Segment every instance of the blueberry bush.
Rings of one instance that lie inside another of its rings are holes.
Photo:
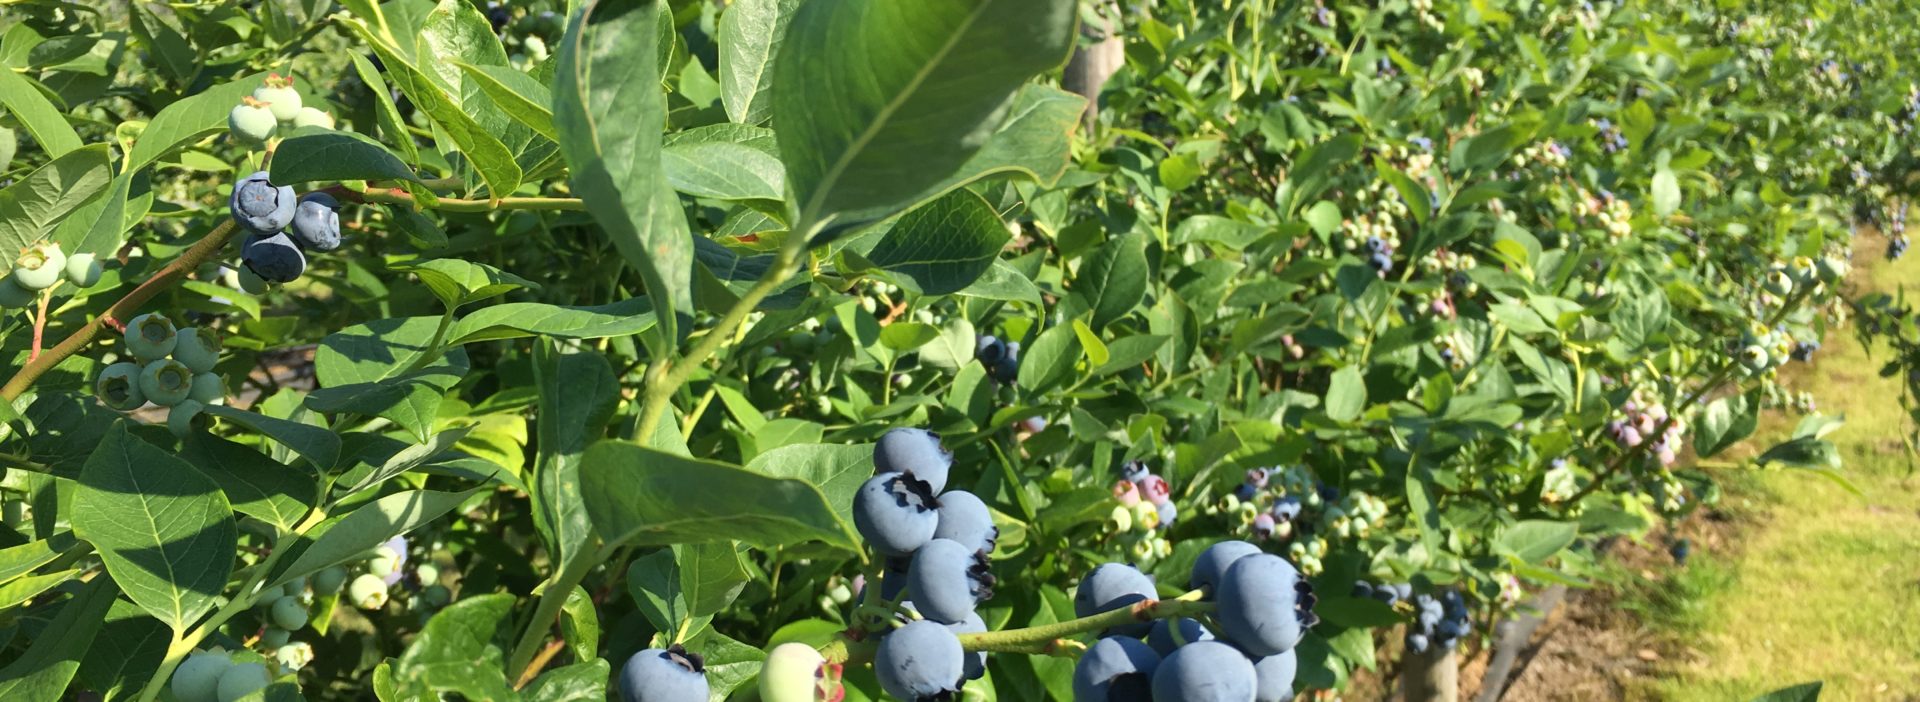
[[[1399,662],[1410,679],[1449,672],[1536,588],[1586,585],[1599,574],[1597,545],[1716,501],[1715,475],[1694,463],[1747,441],[1768,409],[1802,415],[1789,441],[1748,451],[1741,465],[1810,469],[1844,483],[1825,417],[1780,374],[1855,313],[1909,342],[1889,370],[1920,378],[1905,306],[1844,295],[1859,226],[1878,226],[1899,256],[1920,102],[1908,28],[1920,13],[1899,2],[1392,0],[1375,3],[1155,0],[265,0],[258,2],[7,3],[0,41],[0,249],[19,254],[0,282],[0,423],[0,700],[385,700],[1284,700],[1345,689],[1357,671]]]

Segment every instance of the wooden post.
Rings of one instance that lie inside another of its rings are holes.
[[[1458,702],[1458,659],[1455,648],[1444,649],[1434,646],[1426,654],[1418,654],[1408,651],[1402,659],[1402,685],[1404,702]]]
[[[1100,94],[1105,83],[1125,62],[1124,43],[1119,33],[1121,23],[1117,21],[1119,9],[1110,3],[1102,7],[1099,13],[1102,21],[1098,26],[1090,22],[1082,25],[1082,33],[1086,40],[1079,44],[1072,55],[1062,77],[1062,84],[1066,90],[1086,97],[1088,102],[1083,119],[1089,135],[1097,120]]]

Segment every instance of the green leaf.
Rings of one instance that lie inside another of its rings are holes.
[[[105,196],[97,198],[77,208],[56,227],[51,238],[69,254],[92,253],[102,258],[111,257],[124,244],[127,231],[143,219],[153,200],[144,174],[123,173],[114,178]],[[223,288],[230,298],[234,293],[231,288]]]
[[[1350,422],[1358,419],[1366,407],[1368,400],[1368,391],[1359,367],[1348,366],[1335,371],[1331,378],[1325,401],[1325,411],[1329,418],[1339,422]]]
[[[187,145],[228,129],[228,117],[233,107],[263,84],[264,71],[213,85],[205,90],[167,105],[158,112],[136,139],[122,168],[122,172],[135,172]]]
[[[1011,301],[1028,303],[1037,309],[1043,305],[1041,293],[1037,285],[1027,276],[1005,261],[996,259],[981,277],[957,294],[991,300]]]
[[[1758,416],[1748,398],[1739,396],[1717,398],[1703,410],[1696,432],[1696,451],[1700,457],[1711,457],[1738,443],[1754,433],[1757,428]]]
[[[106,191],[113,178],[109,148],[102,143],[72,150],[0,190],[0,258],[10,266],[13,257],[33,243],[47,238],[61,221]]]
[[[395,270],[414,273],[448,309],[454,309],[473,302],[499,296],[520,289],[539,290],[539,285],[513,274],[485,264],[456,259],[434,259],[396,264],[391,267]]]
[[[757,124],[767,121],[772,112],[772,66],[793,14],[802,0],[737,0],[727,6],[720,18],[716,37],[719,45],[718,68],[722,102],[731,121],[742,124]]]
[[[1235,251],[1240,251],[1259,240],[1269,232],[1268,228],[1216,215],[1198,215],[1182,220],[1171,236],[1171,241],[1176,244],[1205,243],[1217,244]]]
[[[316,470],[329,470],[337,464],[341,444],[339,436],[326,429],[299,422],[280,419],[220,405],[207,405],[204,410],[208,414],[231,421],[265,435],[285,446],[311,463]]]
[[[321,127],[305,127],[280,142],[271,161],[269,179],[275,185],[288,186],[319,181],[375,180],[420,181],[413,170],[383,145],[369,138],[352,132],[331,130]]]
[[[1823,682],[1817,681],[1774,690],[1754,698],[1751,702],[1817,702],[1823,687]]]
[[[108,700],[128,700],[140,690],[157,670],[164,657],[173,633],[166,625],[148,615],[138,605],[122,600],[115,600],[105,617],[100,631],[86,651],[76,675],[76,680],[87,688],[105,695]]]
[[[931,367],[949,371],[956,370],[973,360],[976,352],[977,333],[971,322],[960,316],[955,316],[938,329],[938,335],[920,349],[920,361]]]
[[[583,454],[592,443],[602,437],[618,401],[618,382],[606,357],[592,353],[558,354],[550,341],[536,344],[532,367],[539,395],[535,421],[535,453],[532,504],[535,524],[557,563],[565,564],[582,555],[583,547],[593,531],[584,506],[579,474]]]
[[[62,531],[45,540],[34,541],[0,550],[0,583],[9,582],[53,561],[75,546],[77,541],[70,532]]]
[[[403,448],[385,459],[378,468],[360,477],[349,487],[344,488],[347,493],[353,493],[374,488],[389,479],[419,467],[447,452],[473,432],[474,427],[470,425],[438,432],[422,443]]]
[[[1186,190],[1199,180],[1204,173],[1202,167],[1192,156],[1178,153],[1163,160],[1157,165],[1157,172],[1161,183],[1174,192]]]
[[[1098,367],[1096,373],[1103,376],[1135,368],[1153,358],[1170,337],[1163,335],[1148,335],[1144,334],[1125,337],[1114,340],[1108,347],[1109,358],[1105,363]]]
[[[802,480],[772,477],[737,466],[685,457],[621,441],[601,441],[590,447],[582,461],[581,479],[586,508],[606,544],[661,545],[736,540],[764,547],[819,541],[851,550],[855,543],[849,523],[839,517],[818,488]]]
[[[1108,241],[1086,257],[1074,279],[1074,293],[1092,313],[1091,325],[1094,330],[1102,330],[1108,325],[1128,315],[1145,297],[1149,275],[1145,235],[1130,233]]]
[[[674,637],[692,617],[682,585],[674,548],[663,548],[636,559],[629,565],[626,575],[628,591],[640,611],[655,630]]]
[[[382,61],[394,83],[410,100],[416,109],[428,116],[485,182],[488,192],[504,197],[518,189],[524,175],[513,154],[498,136],[477,121],[414,62],[412,54],[404,54],[361,21],[344,20],[340,23],[356,32]]]
[[[319,488],[314,476],[298,467],[281,463],[251,447],[236,443],[210,433],[201,432],[190,435],[184,443],[181,456],[220,487],[227,497],[234,511],[263,520],[284,530],[291,530],[306,518],[317,501]]]
[[[183,632],[214,608],[231,572],[239,536],[229,503],[216,484],[184,461],[131,435],[122,421],[108,432],[81,472],[70,516],[76,535],[94,545],[114,578],[131,600],[179,633]]]
[[[12,702],[56,702],[62,699],[83,658],[94,643],[103,621],[115,602],[119,590],[110,574],[91,579],[64,605],[43,630],[43,634],[32,639],[27,651],[0,670],[0,698]]]
[[[57,572],[23,577],[0,585],[0,611],[7,611],[82,573],[78,568]]]
[[[406,128],[407,123],[398,110],[387,84],[378,71],[366,57],[356,52],[351,57],[357,76],[365,83],[373,103],[373,111],[380,130],[391,143],[397,144],[401,153],[409,163],[416,163],[421,159],[411,134]]]
[[[883,219],[921,200],[975,155],[1003,118],[1014,94],[1033,75],[1059,66],[1073,44],[1076,4],[1068,0],[927,0],[908,4],[883,0],[850,0],[843,2],[803,4],[793,16],[773,69],[773,114],[800,221],[841,228]]]
[[[590,339],[633,335],[654,327],[655,317],[648,301],[642,297],[606,305],[581,307],[560,306],[542,303],[508,303],[481,308],[461,318],[448,334],[450,344],[464,344],[537,335],[571,339]]]
[[[475,491],[455,493],[426,490],[411,490],[391,494],[328,519],[302,535],[289,552],[291,560],[283,559],[283,565],[268,586],[275,585],[331,567],[355,561],[393,537],[404,534],[441,516],[473,495]]]
[[[804,481],[818,488],[840,520],[852,524],[852,502],[861,485],[873,475],[873,446],[868,444],[795,444],[767,450],[755,456],[747,465],[747,470],[778,478],[792,478]]]
[[[554,92],[555,123],[575,194],[587,201],[588,211],[641,279],[655,310],[691,311],[693,243],[682,209],[662,172],[661,135],[666,123],[666,100],[658,79],[660,1],[582,6],[570,24],[558,55]],[[663,349],[678,341],[676,314],[658,314],[657,347]]]
[[[880,343],[887,348],[897,352],[912,351],[932,341],[939,336],[939,330],[930,324],[915,322],[897,321],[881,329],[879,336]]]
[[[199,70],[198,64],[199,56],[187,39],[153,14],[146,6],[136,3],[130,3],[129,26],[147,49],[150,57],[176,81],[184,82],[193,77]]]
[[[49,156],[56,159],[82,146],[83,142],[61,113],[30,80],[11,70],[4,70],[0,76],[0,101]]]
[[[754,200],[779,201],[784,197],[785,177],[782,165],[774,149],[772,131],[730,124],[723,124],[697,128],[677,133],[672,141],[663,147],[661,168],[667,180],[675,190],[691,196],[727,200]],[[752,141],[739,141],[743,136]]]
[[[457,66],[507,115],[547,139],[558,141],[558,133],[554,125],[551,105],[552,99],[549,89],[537,79],[509,66],[478,66],[456,61]]]
[[[1353,628],[1341,632],[1327,639],[1330,648],[1343,659],[1369,669],[1375,668],[1375,647],[1369,629]]]
[[[503,672],[506,645],[513,632],[512,610],[514,595],[506,593],[494,593],[463,599],[450,605],[433,616],[392,668],[394,683],[402,689],[411,689],[418,695],[441,691],[459,692],[468,699],[509,700],[517,698]]]
[[[601,631],[596,605],[592,597],[583,586],[575,586],[562,607],[560,622],[563,640],[567,642],[570,652],[579,660],[593,660],[597,655]]]
[[[598,702],[608,699],[607,685],[611,675],[609,665],[605,660],[594,659],[584,663],[578,663],[550,670],[540,675],[523,691],[521,699],[525,702]]]
[[[1012,235],[990,204],[972,191],[958,190],[908,212],[892,225],[866,257],[870,262],[900,277],[903,287],[927,295],[945,295],[965,289],[988,270]]]
[[[1682,199],[1682,193],[1676,177],[1672,170],[1662,167],[1655,172],[1651,184],[1651,198],[1655,213],[1662,217],[1670,216],[1679,209]]]
[[[1338,230],[1343,217],[1338,205],[1334,202],[1322,200],[1316,203],[1306,212],[1304,219],[1320,237],[1324,240]]]
[[[1076,333],[1068,326],[1056,325],[1041,333],[1030,348],[1023,349],[1017,376],[1017,386],[1031,393],[1040,394],[1071,377],[1075,366],[1082,354]]]
[[[1572,544],[1577,534],[1577,525],[1573,523],[1541,520],[1524,520],[1508,526],[1501,531],[1494,544],[1498,551],[1514,556],[1527,563],[1538,564],[1553,556]]]

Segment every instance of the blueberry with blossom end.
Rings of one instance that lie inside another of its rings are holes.
[[[163,359],[154,361],[143,366],[139,375],[139,389],[147,400],[159,405],[171,407],[187,399],[191,389],[193,374],[191,370],[177,361]]]
[[[96,382],[95,389],[96,397],[109,408],[119,411],[131,411],[139,408],[145,404],[146,398],[139,385],[140,366],[130,362],[119,362],[110,365],[103,369]]]
[[[1176,521],[1178,514],[1177,506],[1171,500],[1157,504],[1157,510],[1161,528],[1170,528]]]
[[[298,199],[290,186],[273,186],[266,171],[257,171],[234,185],[230,198],[230,207],[233,218],[242,228],[257,234],[276,234],[292,222]]]
[[[1167,502],[1170,498],[1170,486],[1162,477],[1152,474],[1147,475],[1135,481],[1143,498],[1150,503],[1157,505]]]
[[[1114,636],[1100,639],[1085,652],[1076,664],[1072,680],[1073,699],[1077,702],[1148,702],[1152,699],[1151,680],[1161,658],[1153,649],[1136,639]]]
[[[939,522],[938,508],[940,504],[927,482],[902,472],[888,472],[875,476],[864,483],[855,496],[853,507],[855,527],[865,541],[884,556],[907,556],[933,538]]]
[[[176,344],[171,356],[197,374],[210,372],[217,362],[222,346],[219,336],[211,330],[199,327],[186,327],[178,330]]]
[[[941,445],[939,436],[927,430],[914,428],[894,428],[885,433],[876,444],[874,456],[876,474],[902,472],[927,483],[932,492],[937,495],[944,490],[953,461],[952,454]]]
[[[874,671],[883,690],[896,699],[918,702],[923,701],[957,699],[964,681],[966,654],[956,635],[946,626],[927,620],[917,620],[893,631],[881,639],[874,657]]]
[[[297,204],[290,231],[297,244],[308,250],[326,252],[337,248],[341,241],[339,220],[337,212],[337,200],[323,192],[314,192],[302,197]]]
[[[248,237],[242,248],[242,262],[246,268],[266,282],[283,284],[298,279],[305,271],[307,264],[305,257],[297,244],[285,233],[262,235],[257,233]]]
[[[1278,556],[1259,554],[1239,558],[1227,570],[1216,588],[1217,618],[1223,636],[1251,656],[1260,657],[1274,655],[1291,649],[1319,619],[1311,611],[1315,600],[1311,585],[1304,580],[1294,566]]]
[[[1265,539],[1272,536],[1277,526],[1275,519],[1270,513],[1260,513],[1254,517],[1251,527],[1256,538]]]
[[[167,420],[168,430],[177,437],[183,439],[187,438],[192,432],[199,420],[204,416],[205,404],[192,399],[187,399],[169,408]]]
[[[206,405],[213,405],[224,404],[225,400],[224,386],[219,376],[209,372],[194,375],[188,399]]]
[[[984,552],[971,549],[951,539],[933,538],[915,552],[908,573],[908,589],[919,611],[927,618],[945,624],[961,623],[973,614],[976,604],[991,597],[994,580]]]
[[[1122,476],[1125,480],[1136,483],[1151,475],[1145,463],[1140,461],[1129,461],[1122,466]]]
[[[1118,563],[1107,563],[1096,568],[1080,582],[1075,595],[1075,612],[1077,617],[1085,617],[1131,606],[1137,603],[1158,598],[1151,579],[1134,567]],[[1150,622],[1134,622],[1112,628],[1112,632],[1135,637],[1143,636],[1150,631]]]
[[[36,291],[48,288],[59,282],[66,272],[67,258],[59,245],[54,243],[40,243],[25,249],[16,260],[12,275],[13,282],[23,289]]]
[[[243,97],[243,103],[234,107],[229,113],[228,120],[230,133],[236,138],[248,143],[255,144],[263,143],[272,136],[277,126],[277,120],[268,106],[250,97]]]
[[[993,520],[991,512],[982,500],[971,492],[959,490],[950,490],[939,496],[938,523],[933,537],[937,539],[951,539],[977,552],[991,553],[997,545],[998,529]]]
[[[703,659],[676,644],[664,649],[646,649],[634,654],[622,667],[616,684],[623,702],[706,702],[710,696],[710,688],[705,672]]]
[[[990,370],[1006,356],[1007,348],[1006,343],[996,337],[989,335],[982,335],[977,338],[976,345],[975,357],[985,367]]]
[[[1215,543],[1204,550],[1196,559],[1192,568],[1188,588],[1199,589],[1209,595],[1213,594],[1227,571],[1234,563],[1243,558],[1261,553],[1261,548],[1247,541],[1229,540]]]
[[[1277,500],[1269,512],[1276,521],[1289,522],[1297,518],[1302,510],[1302,504],[1300,498],[1289,496]]]
[[[252,92],[252,98],[263,104],[269,109],[276,120],[283,122],[291,121],[297,116],[303,105],[301,95],[292,87],[293,81],[292,76],[284,77],[271,73],[265,80],[263,85]]]
[[[1111,490],[1115,498],[1122,506],[1131,507],[1139,503],[1141,499],[1138,488],[1134,482],[1123,479],[1115,483]]]
[[[366,610],[378,610],[386,605],[388,598],[388,584],[379,576],[368,573],[356,577],[348,586],[347,595],[348,601],[358,608]]]

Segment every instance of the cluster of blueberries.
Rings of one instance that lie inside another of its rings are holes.
[[[33,304],[42,292],[65,280],[81,288],[86,288],[97,284],[103,272],[103,268],[94,255],[89,253],[66,255],[57,243],[42,242],[24,249],[17,258],[9,276],[0,282],[0,308],[25,308]]]
[[[123,338],[126,352],[132,359],[115,362],[102,369],[96,379],[95,394],[110,409],[129,413],[150,403],[169,408],[168,426],[176,436],[186,437],[195,418],[203,412],[206,405],[224,403],[225,390],[220,378],[212,372],[222,350],[222,342],[214,331],[199,327],[177,328],[170,319],[158,312],[136,316],[127,324]]]
[[[1139,621],[1112,628],[1081,657],[1072,679],[1076,702],[1123,701],[1184,702],[1244,701],[1277,702],[1293,699],[1297,662],[1295,647],[1319,618],[1312,611],[1316,599],[1310,585],[1288,561],[1245,541],[1224,541],[1209,547],[1195,560],[1188,585],[1214,606],[1211,628],[1198,620],[1185,617]],[[1130,565],[1111,563],[1097,567],[1080,584],[1075,595],[1075,615],[1084,617],[1129,607],[1143,619],[1151,615],[1136,606],[1159,598],[1152,579]]]
[[[301,669],[314,661],[314,650],[309,643],[291,640],[293,634],[310,623],[310,609],[316,599],[340,593],[344,587],[347,600],[362,609],[376,610],[386,606],[388,587],[402,578],[400,569],[406,562],[406,538],[397,536],[376,548],[364,559],[365,571],[349,583],[349,572],[346,566],[333,566],[261,592],[255,602],[262,611],[258,646],[266,655],[244,650],[230,652],[218,647],[193,653],[175,669],[168,685],[177,702],[233,702],[269,686],[278,674]],[[439,572],[427,563],[415,570],[423,582],[436,582]]]
[[[310,106],[304,106],[302,97],[293,87],[293,77],[269,74],[260,86],[229,112],[229,132],[239,139],[256,144],[266,142],[282,123],[294,128],[312,126],[332,129],[335,125],[334,118],[329,113]]]
[[[244,264],[240,278],[243,289],[254,294],[264,291],[267,283],[289,283],[305,273],[307,263],[304,251],[330,252],[341,244],[337,200],[327,193],[317,191],[298,198],[290,186],[273,186],[266,171],[259,171],[243,179],[233,187],[230,204],[234,221],[249,234],[242,247],[241,259]]]
[[[1792,360],[1803,362],[1809,362],[1812,357],[1821,347],[1818,341],[1810,340],[1805,341],[1796,341],[1793,346],[1790,356]]]
[[[1593,124],[1599,131],[1598,136],[1605,151],[1611,154],[1625,149],[1629,146],[1629,141],[1622,131],[1607,118],[1600,118]]]
[[[1171,498],[1170,487],[1165,479],[1151,472],[1143,461],[1128,461],[1122,468],[1122,478],[1112,486],[1112,492],[1122,507],[1134,510],[1144,510],[1140,505],[1150,505],[1157,519],[1157,526],[1161,528],[1171,527],[1178,517],[1178,510]]]
[[[1472,624],[1464,599],[1456,590],[1444,590],[1437,596],[1421,594],[1411,599],[1415,607],[1416,622],[1407,628],[1405,642],[1408,650],[1416,654],[1425,654],[1435,645],[1441,650],[1450,650],[1472,631]],[[1399,598],[1404,599],[1404,594],[1396,594]]]
[[[1889,260],[1899,260],[1909,248],[1910,244],[1908,238],[1903,235],[1896,235],[1890,239],[1888,246],[1887,253]]]
[[[1371,236],[1366,241],[1368,253],[1367,264],[1383,277],[1389,274],[1393,269],[1392,248],[1390,242],[1381,237]]]
[[[976,341],[976,358],[988,371],[990,376],[1000,383],[1009,384],[1016,382],[1019,364],[1020,343],[1004,341],[990,335],[980,335]]]

